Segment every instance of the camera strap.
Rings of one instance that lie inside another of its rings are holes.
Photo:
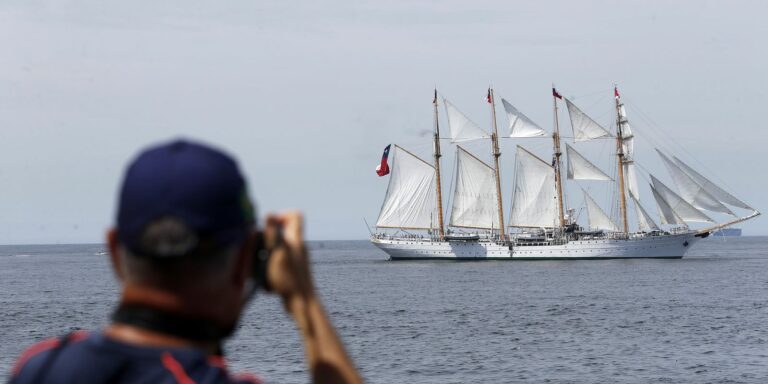
[[[214,342],[218,344],[231,334],[233,330],[223,328],[215,324],[211,320],[184,316],[143,305],[133,304],[121,304],[112,315],[112,322],[129,325],[148,330],[197,342]]]

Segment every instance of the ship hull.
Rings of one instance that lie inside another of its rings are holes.
[[[698,240],[694,233],[674,234],[675,235],[639,237],[627,239],[599,239],[570,241],[564,244],[550,245],[533,244],[521,245],[507,245],[484,241],[464,242],[432,241],[428,239],[397,239],[375,238],[371,242],[389,255],[391,260],[572,260],[595,259],[637,259],[642,258],[681,259],[693,243]]]

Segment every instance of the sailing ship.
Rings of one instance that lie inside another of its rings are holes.
[[[650,173],[650,190],[657,209],[660,225],[656,223],[640,201],[633,132],[618,89],[614,87],[615,132],[610,132],[562,95],[552,86],[554,120],[553,131],[549,134],[505,99],[501,101],[509,121],[507,137],[525,140],[550,137],[552,141],[552,160],[546,161],[521,145],[516,146],[512,202],[507,227],[504,216],[499,164],[500,152],[494,90],[489,88],[487,98],[491,111],[491,133],[483,130],[448,100],[444,99],[451,144],[456,144],[456,165],[448,224],[444,223],[443,194],[441,186],[441,140],[437,89],[434,94],[433,158],[431,163],[397,145],[393,147],[388,188],[370,241],[394,259],[431,259],[472,260],[682,258],[692,244],[714,232],[759,216],[760,212],[740,200],[676,157],[656,149],[673,181],[674,190]],[[579,225],[574,209],[567,209],[564,194],[562,168],[562,147],[558,115],[558,102],[565,103],[573,131],[574,144],[565,143],[566,179],[572,181],[585,180],[611,183],[616,199],[617,215],[608,215],[586,190],[582,189],[587,217],[586,226]],[[617,174],[612,178],[576,149],[579,143],[594,140],[615,140],[615,150],[611,150]],[[492,165],[484,162],[461,144],[479,140],[490,141]],[[703,211],[714,212],[729,217],[718,223]],[[627,212],[631,202],[636,223],[630,226]],[[688,223],[705,223],[703,228],[691,228]],[[744,210],[749,212],[739,216],[733,210]],[[388,146],[383,164],[390,170],[387,160]]]

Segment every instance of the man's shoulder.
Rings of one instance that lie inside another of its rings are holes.
[[[229,375],[224,358],[213,356],[207,356],[199,350],[175,348],[168,349],[130,345],[107,339],[103,334],[83,331],[77,331],[64,337],[52,338],[36,343],[21,354],[12,370],[10,383],[57,382],[103,383],[110,382],[163,382],[169,379],[179,382],[214,383],[262,383],[258,377],[251,375]]]
[[[44,369],[43,364],[47,361],[66,344],[76,344],[84,340],[89,337],[90,333],[86,331],[76,331],[62,337],[52,337],[39,342],[29,347],[20,354],[13,367],[11,373],[12,379],[20,375],[22,371],[37,372]]]

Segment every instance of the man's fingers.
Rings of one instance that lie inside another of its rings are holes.
[[[283,229],[283,235],[286,242],[293,248],[298,246],[303,243],[303,218],[301,213],[297,211],[285,212],[279,216]]]
[[[266,216],[265,233],[265,242],[268,247],[273,246],[277,246],[281,242],[285,243],[292,252],[302,252],[304,240],[303,237],[303,215],[297,211],[291,211],[279,214],[270,214]]]
[[[270,248],[272,256],[269,267],[269,279],[275,292],[281,294],[285,298],[295,295],[307,295],[313,290],[306,251],[303,236],[303,215],[297,211],[278,214],[267,215],[264,232],[266,240],[271,240],[274,247]]]
[[[285,286],[286,284],[285,259],[286,255],[284,250],[280,249],[272,252],[270,261],[267,266],[267,278],[270,286],[274,292],[282,294],[286,290]]]
[[[263,232],[264,234],[264,246],[269,250],[274,249],[277,244],[278,236],[280,235],[281,227],[280,223],[278,218],[272,215],[268,215],[266,218],[265,227]]]

